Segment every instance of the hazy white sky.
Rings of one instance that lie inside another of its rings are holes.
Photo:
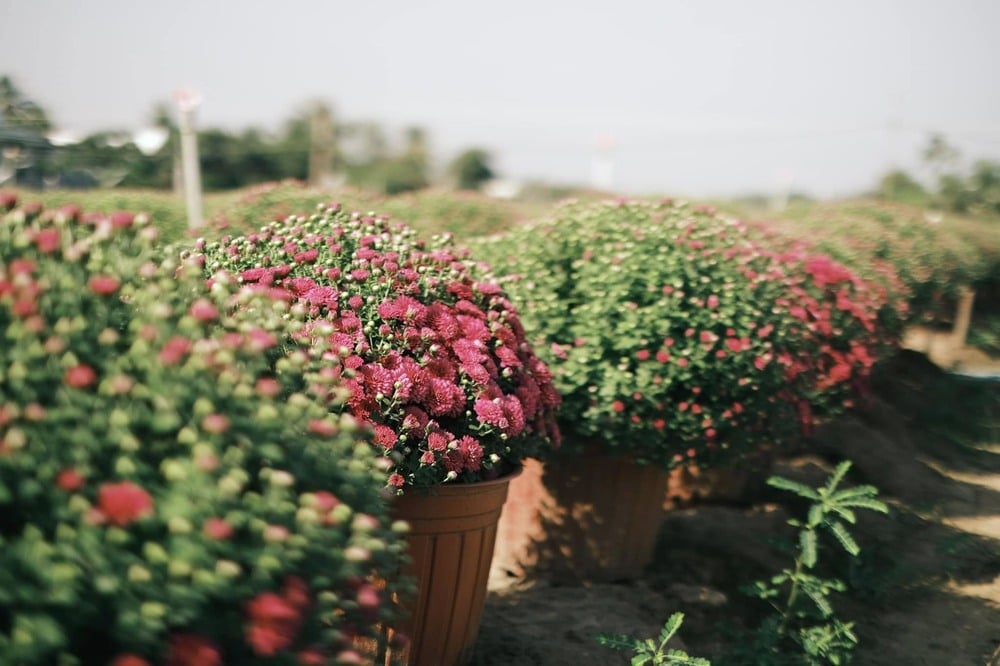
[[[156,103],[184,85],[202,93],[201,126],[273,128],[311,99],[328,100],[342,120],[375,119],[394,129],[420,124],[429,131],[432,151],[442,162],[470,144],[490,148],[504,176],[586,184],[598,136],[614,137],[615,186],[622,191],[709,194],[772,190],[786,184],[821,195],[847,194],[871,186],[892,163],[915,168],[929,131],[941,131],[969,158],[1000,158],[1000,87],[995,72],[1000,63],[1000,2],[989,0],[689,0],[508,0],[504,2],[391,0],[171,1],[119,0],[0,0],[0,69],[50,112],[58,126],[83,131],[140,128]]]

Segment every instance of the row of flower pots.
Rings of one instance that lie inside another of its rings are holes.
[[[853,404],[901,306],[879,285],[864,281],[827,257],[769,240],[711,211],[665,202],[560,207],[548,221],[478,244],[475,257],[490,256],[492,269],[443,238],[420,240],[406,227],[330,207],[262,227],[257,233],[166,250],[156,247],[154,227],[130,215],[88,216],[77,210],[10,209],[0,227],[0,325],[10,343],[0,351],[0,512],[0,538],[10,545],[1,554],[0,655],[25,664],[94,659],[130,665],[245,663],[360,663],[374,658],[412,664],[458,664],[469,657],[477,632],[495,542],[502,557],[578,578],[633,576],[650,557],[664,497],[666,471],[680,464],[719,465],[778,442]],[[83,638],[90,624],[103,627],[99,646]]]

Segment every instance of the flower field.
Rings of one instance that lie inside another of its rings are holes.
[[[209,226],[193,237],[175,200],[143,193],[87,195],[0,192],[0,584],[0,663],[148,665],[370,663],[372,643],[385,650],[384,626],[398,626],[415,580],[398,574],[407,562],[407,526],[392,519],[395,497],[507,477],[531,457],[552,465],[593,450],[661,468],[733,469],[761,451],[834,457],[868,452],[828,444],[832,427],[876,414],[886,399],[883,367],[897,357],[907,328],[951,316],[960,288],[991,294],[1000,282],[1000,225],[994,220],[929,218],[916,208],[867,202],[824,203],[777,220],[743,219],[703,206],[668,200],[566,202],[546,209],[434,191],[378,198],[355,191],[332,195],[283,182],[209,200]],[[1000,413],[999,397],[984,388],[969,437],[984,442]],[[475,663],[535,663],[529,652],[490,661],[491,625],[483,625]],[[877,485],[881,466],[860,462],[861,473]],[[913,465],[918,453],[896,448],[900,469]],[[618,663],[594,644],[592,663]],[[505,607],[496,601],[486,611],[487,624]],[[656,575],[676,574],[663,556]]]

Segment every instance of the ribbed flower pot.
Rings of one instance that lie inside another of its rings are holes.
[[[769,447],[764,447],[727,466],[702,468],[694,463],[676,468],[669,473],[665,503],[666,508],[677,508],[699,503],[711,503],[735,505],[749,505],[761,500],[767,489],[766,482],[770,475],[775,458],[774,450]]]
[[[612,581],[638,577],[651,560],[663,515],[663,500],[666,488],[666,474],[654,467],[638,465],[626,458],[588,455],[575,457],[568,456],[546,463],[528,459],[522,475],[513,481],[498,529],[498,543],[493,572],[495,576],[542,574],[558,580]]]
[[[404,608],[410,613],[409,620],[398,629],[410,639],[404,655],[398,650],[390,656],[391,664],[405,663],[409,666],[456,666],[467,662],[477,637],[487,593],[487,584],[497,531],[498,521],[513,474],[497,480],[468,484],[436,486],[428,495],[412,489],[394,501],[393,518],[409,522],[411,530],[408,537],[411,566],[404,572],[417,580],[417,596]]]

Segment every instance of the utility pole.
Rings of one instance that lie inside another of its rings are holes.
[[[174,95],[179,112],[179,128],[180,132],[181,164],[189,228],[193,229],[203,227],[202,192],[196,130],[195,129],[195,112],[201,102],[200,96],[189,89],[180,89]]]

